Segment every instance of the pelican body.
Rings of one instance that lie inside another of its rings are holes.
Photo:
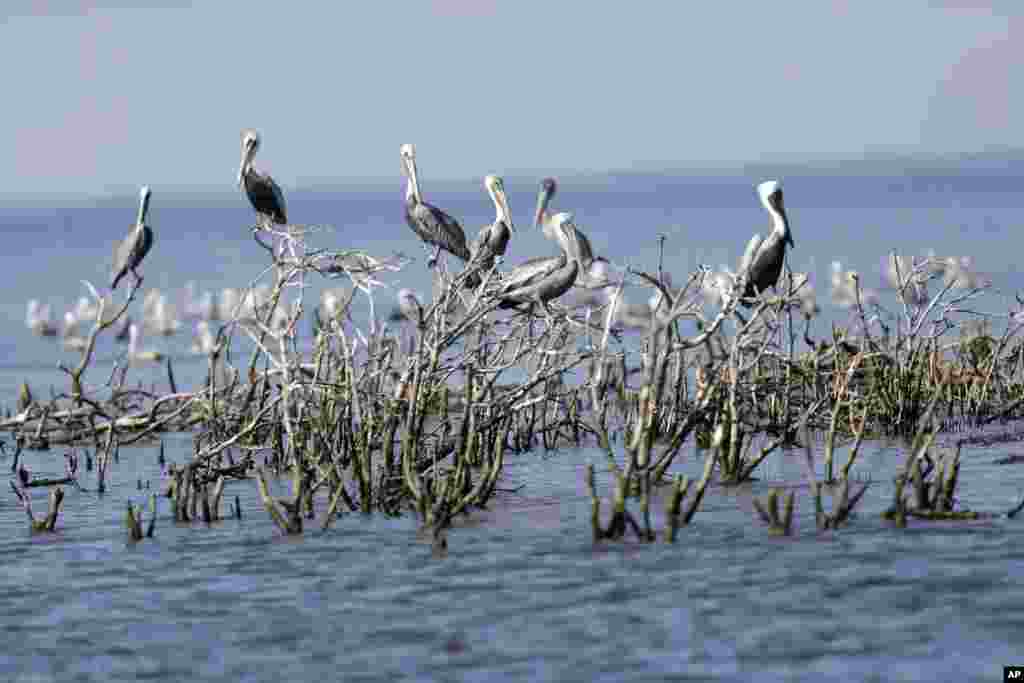
[[[130,271],[138,283],[143,279],[136,270],[151,248],[154,240],[153,232],[151,228],[145,224],[151,194],[149,186],[143,186],[140,191],[140,202],[136,224],[131,230],[126,238],[119,243],[115,248],[113,257],[111,289],[116,289],[120,280]]]
[[[747,299],[754,297],[757,293],[776,286],[781,274],[787,246],[794,247],[784,206],[781,185],[776,181],[769,181],[759,184],[757,190],[762,204],[771,216],[772,230],[763,241],[758,233],[753,236],[747,246],[740,264],[739,273],[747,272],[748,278],[743,297]],[[742,305],[750,307],[751,303],[745,300]]]
[[[242,132],[242,157],[237,179],[239,187],[244,189],[260,220],[266,224],[287,225],[286,205],[282,191],[275,181],[267,174],[262,173],[253,166],[253,159],[260,146],[261,138],[255,130],[248,129]]]
[[[557,181],[553,178],[549,177],[542,180],[540,187],[534,221],[535,225],[542,228],[544,236],[561,243],[564,237],[555,224],[555,218],[558,214],[548,212],[547,207],[557,191]],[[578,251],[580,263],[586,269],[594,259],[593,250],[588,238],[577,226],[573,225],[574,233]]]
[[[481,228],[477,238],[472,247],[472,251],[482,270],[487,271],[492,269],[496,258],[504,255],[515,228],[512,220],[502,179],[494,175],[488,175],[485,179],[484,184],[495,205],[496,217],[494,222]]]
[[[467,262],[471,260],[471,256],[463,229],[458,221],[440,209],[423,201],[419,185],[414,144],[403,144],[400,149],[400,154],[403,165],[403,170],[408,179],[405,201],[405,220],[409,226],[425,243],[437,247],[430,264],[436,261],[442,249]]]
[[[580,269],[579,247],[576,241],[572,213],[560,213],[552,218],[557,229],[563,236],[558,240],[563,250],[561,256],[539,258],[526,261],[509,273],[498,296],[501,300],[499,308],[512,308],[524,303],[539,304],[550,314],[548,302],[561,296],[573,286]]]

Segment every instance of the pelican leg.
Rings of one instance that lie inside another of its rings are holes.
[[[134,267],[131,268],[131,272],[136,281],[137,286],[141,286],[143,281],[143,277],[138,273]]]

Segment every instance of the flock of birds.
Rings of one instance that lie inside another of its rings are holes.
[[[255,321],[269,305],[271,291],[266,285],[259,285],[247,292],[225,287],[218,294],[208,290],[197,297],[195,283],[189,281],[174,301],[158,289],[149,289],[143,299],[140,322],[127,315],[114,335],[115,341],[127,344],[127,359],[134,365],[164,361],[164,356],[161,352],[140,348],[143,333],[155,336],[172,336],[178,334],[188,323],[192,323],[193,334],[190,349],[191,354],[207,355],[214,349],[216,336],[211,323],[236,317],[243,323]],[[87,347],[89,330],[100,314],[99,305],[86,297],[81,297],[75,306],[64,313],[61,325],[54,322],[50,306],[32,298],[27,305],[26,326],[37,336],[58,339],[67,351],[81,351]],[[272,327],[279,328],[287,324],[287,315],[283,307],[277,306],[271,316]],[[104,317],[107,321],[114,307],[110,295],[104,295]],[[337,298],[337,289],[324,293],[324,299]]]
[[[553,212],[548,208],[557,191],[557,180],[548,177],[541,182],[533,223],[560,248],[557,254],[531,258],[508,270],[497,273],[515,229],[501,177],[486,175],[483,184],[495,207],[496,218],[469,241],[458,219],[423,199],[414,144],[402,144],[399,153],[407,183],[403,210],[407,225],[431,251],[427,266],[434,267],[443,250],[467,264],[464,286],[476,288],[494,269],[493,292],[501,308],[539,307],[551,316],[548,304],[578,286],[575,305],[595,306],[605,302],[614,288],[609,261],[595,255],[589,238],[575,223],[572,212]],[[703,294],[710,303],[727,304],[739,274],[747,273],[747,282],[740,303],[748,308],[759,293],[780,286],[787,249],[795,247],[779,181],[767,181],[757,185],[757,194],[772,223],[764,239],[757,233],[750,239],[734,272],[724,266],[704,279]],[[183,319],[196,320],[193,353],[209,354],[215,342],[210,323],[220,319],[252,320],[268,306],[269,288],[261,285],[242,295],[237,289],[224,289],[217,298],[209,291],[197,299],[192,284],[186,285]],[[889,286],[900,292],[907,303],[921,303],[928,298],[927,285],[934,274],[941,274],[947,286],[971,288],[982,284],[967,258],[940,258],[931,253],[924,262],[906,257],[889,257],[882,270]],[[242,154],[237,180],[257,213],[257,228],[289,225],[284,195],[276,182],[252,164],[262,139],[255,130],[242,132]],[[115,339],[128,343],[128,359],[134,363],[162,361],[160,352],[139,349],[141,333],[172,335],[182,326],[176,307],[154,288],[144,298],[142,327],[127,318]],[[153,231],[146,221],[152,191],[142,187],[136,222],[114,251],[110,282],[111,294],[129,274],[137,286],[143,281],[138,269],[155,242]],[[83,296],[75,308],[66,312],[61,329],[51,321],[49,306],[29,300],[26,323],[33,332],[44,337],[60,337],[68,350],[81,350],[89,343],[82,326],[98,319],[99,306]],[[856,271],[844,271],[840,262],[832,262],[832,302],[841,307],[870,306],[878,302],[878,292],[863,286]],[[646,305],[618,304],[617,323],[624,327],[646,327],[665,307],[659,292]],[[819,313],[813,286],[807,273],[789,273],[788,289],[795,292],[802,311],[808,319]],[[399,316],[420,325],[424,308],[411,290],[401,289],[397,295]],[[334,317],[347,302],[343,292],[331,289],[322,293],[320,315]],[[288,317],[282,306],[272,313],[272,326],[285,326]],[[112,309],[108,295],[106,310]]]

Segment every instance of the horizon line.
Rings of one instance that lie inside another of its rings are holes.
[[[1024,149],[1007,146],[983,151],[923,154],[919,153],[876,152],[857,157],[846,157],[807,159],[801,158],[784,158],[748,161],[637,162],[631,167],[615,167],[597,170],[564,169],[516,169],[502,175],[506,182],[535,182],[541,177],[554,176],[562,178],[607,178],[625,175],[689,175],[706,174],[712,177],[742,175],[771,166],[791,172],[799,168],[821,172],[828,171],[839,175],[850,172],[849,165],[860,168],[885,165],[902,166],[916,170],[942,168],[973,161],[1024,161]],[[137,185],[112,185],[102,192],[34,191],[11,193],[0,191],[0,204],[10,204],[24,200],[57,203],[88,201],[105,202],[119,200],[137,194]],[[289,192],[300,194],[352,188],[383,189],[390,185],[403,182],[401,175],[390,176],[342,176],[301,179],[297,185],[283,187]],[[207,199],[225,198],[239,191],[235,183],[220,185],[181,185],[164,186],[159,192],[179,198],[187,195]],[[442,185],[480,181],[481,176],[431,176],[431,183]]]

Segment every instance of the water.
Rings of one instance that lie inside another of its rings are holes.
[[[1016,579],[1024,567],[1021,520],[923,524],[893,530],[878,514],[890,503],[892,475],[902,460],[901,444],[869,444],[858,469],[875,479],[855,521],[837,532],[817,534],[798,456],[775,455],[762,466],[764,481],[736,490],[711,489],[694,521],[674,545],[592,544],[583,471],[589,462],[603,472],[604,456],[591,448],[511,457],[495,505],[460,522],[450,534],[448,556],[436,558],[413,520],[343,515],[331,530],[285,539],[270,524],[251,481],[230,483],[225,497],[240,496],[245,517],[211,525],[174,525],[162,498],[155,539],[129,545],[122,523],[126,500],[142,501],[138,479],[161,487],[155,444],[123,449],[106,496],[68,490],[57,534],[32,536],[11,494],[0,497],[0,550],[6,562],[0,585],[1,666],[9,680],[204,680],[359,679],[702,680],[790,680],[996,680],[1004,663],[1018,662],[1024,627],[1024,591]],[[1019,164],[1007,168],[867,176],[785,176],[796,247],[793,266],[815,272],[820,299],[827,298],[827,265],[835,258],[877,280],[880,258],[889,249],[972,255],[1004,293],[1024,284],[1016,269],[1024,185]],[[734,263],[751,232],[767,226],[748,177],[651,177],[563,180],[554,207],[574,209],[597,250],[636,267],[656,269],[659,233],[667,234],[666,265],[680,280],[696,263]],[[9,284],[0,297],[5,333],[0,340],[0,400],[11,402],[18,383],[27,378],[37,393],[68,387],[54,363],[74,358],[24,330],[24,302],[34,296],[62,311],[84,293],[79,279],[104,280],[111,247],[132,221],[131,199],[88,206],[2,207],[0,219],[9,246],[0,260]],[[204,290],[241,285],[259,273],[262,254],[248,237],[249,211],[240,199],[163,201],[154,187],[152,220],[158,242],[142,269],[148,284],[172,293],[191,278]],[[403,223],[397,185],[393,190],[288,196],[295,220],[336,225],[326,244],[421,256]],[[1020,446],[966,446],[959,495],[962,506],[983,511],[1006,510],[1020,497],[1024,468],[991,464]],[[749,502],[775,484],[798,487],[797,529],[793,538],[770,538]],[[492,218],[483,189],[432,188],[424,178],[426,194],[474,229]],[[534,187],[509,182],[510,200],[521,230],[514,237],[511,261],[553,250],[527,223]],[[201,379],[205,365],[187,354],[186,334],[146,342],[170,351],[183,388]],[[377,294],[387,307],[398,285],[430,291],[422,257]],[[26,456],[36,476],[60,475],[63,449]],[[87,380],[94,386],[104,383],[120,349],[104,343]],[[167,458],[181,463],[192,450],[188,435],[167,435]],[[162,369],[132,368],[128,380],[167,389]],[[690,453],[679,469],[695,475],[702,464]],[[1005,298],[991,297],[986,310],[1006,310]],[[35,491],[37,512],[45,509],[44,491]],[[94,473],[84,474],[83,485],[95,489]]]

